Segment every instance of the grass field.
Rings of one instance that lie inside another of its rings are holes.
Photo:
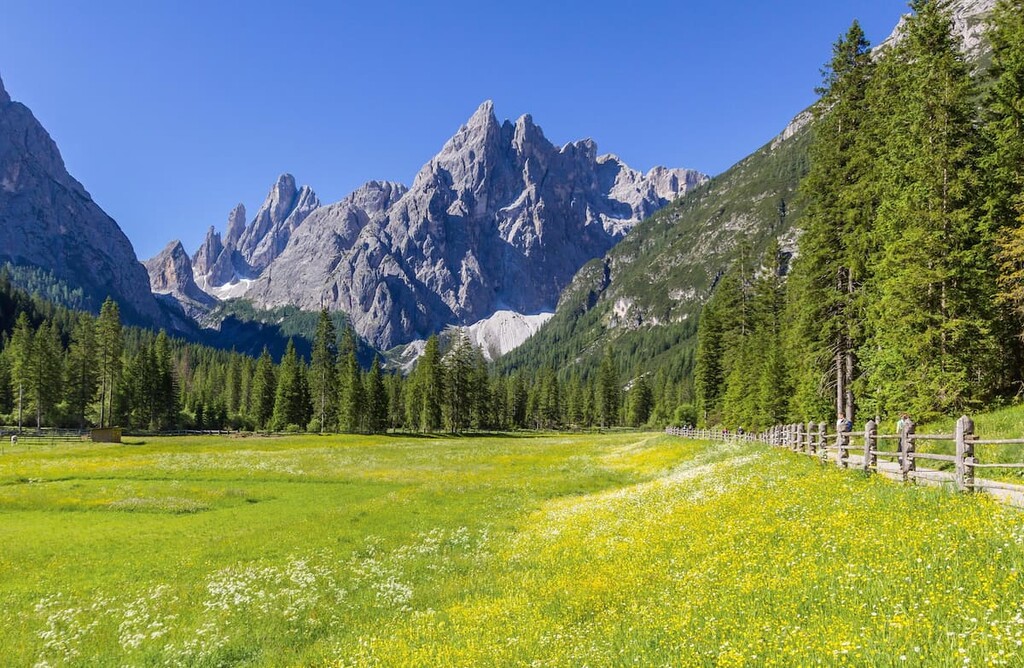
[[[713,445],[649,434],[462,438],[335,437],[146,439],[145,444],[9,450],[0,460],[0,666],[77,665],[569,666],[1020,665],[1024,635],[1024,515],[984,499],[897,484],[819,465],[809,458],[757,445]]]

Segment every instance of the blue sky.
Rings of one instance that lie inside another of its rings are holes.
[[[211,223],[222,229],[230,208],[242,201],[253,215],[279,172],[292,172],[300,183],[312,185],[324,203],[339,199],[369,178],[411,182],[416,172],[485,99],[493,99],[500,119],[530,113],[555,144],[592,136],[601,152],[614,152],[638,170],[661,164],[719,173],[768,140],[811,101],[832,44],[856,17],[874,44],[885,38],[907,6],[903,0],[861,0],[584,2],[324,2],[77,0],[4,0],[0,20],[0,75],[13,98],[28,105],[58,143],[70,171],[127,233],[141,259],[178,237],[192,253]]]

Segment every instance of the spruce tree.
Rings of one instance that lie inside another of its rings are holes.
[[[654,397],[653,392],[645,376],[640,376],[634,383],[630,393],[630,422],[631,426],[637,427],[645,425],[649,419],[654,406]]]
[[[87,314],[81,314],[76,321],[72,333],[67,357],[65,389],[69,413],[76,419],[80,429],[85,429],[87,412],[97,393],[99,382],[99,375],[97,363],[97,351],[96,330],[93,318]]]
[[[23,428],[24,416],[30,405],[31,393],[34,333],[27,314],[23,311],[17,319],[8,348],[11,358],[11,383],[13,397],[17,407],[17,419],[19,431]]]
[[[375,356],[366,383],[368,426],[370,433],[383,433],[387,431],[389,411],[389,398],[382,374],[379,356]]]
[[[277,430],[283,430],[287,428],[304,427],[303,416],[304,411],[300,362],[292,339],[289,340],[285,353],[279,366],[272,422],[272,429]]]
[[[268,350],[265,346],[255,366],[253,380],[251,405],[253,421],[257,429],[264,429],[269,428],[274,412],[276,396],[276,376],[274,366]]]
[[[421,431],[431,432],[438,431],[442,425],[442,412],[444,401],[444,369],[442,364],[439,338],[434,335],[428,338],[423,354],[417,364],[416,371],[418,377],[420,393],[419,420]]]
[[[326,309],[323,309],[320,314],[312,351],[310,373],[310,389],[319,433],[336,429],[337,389],[337,335],[334,324]]]
[[[356,351],[354,346],[348,346],[348,352],[341,361],[343,393],[340,416],[343,430],[349,433],[357,433],[363,431],[365,427],[365,397],[362,379],[362,372],[356,356]]]
[[[465,330],[458,327],[452,331],[452,346],[443,360],[444,370],[443,395],[444,395],[443,412],[444,420],[450,433],[461,433],[468,425],[471,415],[473,374],[474,368],[472,350],[472,345]]]
[[[951,17],[937,0],[915,0],[910,4],[915,13],[904,25],[905,38],[888,52],[878,69],[879,87],[872,86],[872,113],[880,127],[883,140],[876,174],[879,202],[873,232],[881,251],[869,283],[868,334],[860,349],[865,371],[864,386],[871,390],[870,407],[884,415],[907,409],[920,419],[963,410],[991,395],[1001,376],[1000,349],[994,333],[993,295],[995,288],[990,250],[977,226],[977,135],[974,124],[974,92],[968,66],[951,31]]]
[[[864,334],[855,326],[859,316],[873,210],[870,183],[873,176],[872,137],[869,131],[868,90],[875,68],[869,44],[856,20],[834,46],[831,60],[824,68],[819,100],[814,107],[815,122],[809,173],[800,185],[800,196],[805,205],[798,256],[793,269],[790,349],[796,364],[796,412],[804,419],[820,414],[830,404],[852,420],[855,407],[853,381],[858,373],[856,350]]]
[[[619,416],[621,389],[618,373],[612,354],[611,348],[607,347],[600,366],[598,377],[598,388],[597,393],[599,419],[602,427],[609,427],[618,425]]]
[[[98,367],[100,382],[100,427],[107,427],[111,425],[114,402],[121,376],[123,344],[123,337],[118,304],[108,297],[103,303],[97,323],[97,335]]]
[[[35,407],[37,429],[42,427],[44,418],[53,425],[53,411],[62,396],[63,366],[62,343],[55,321],[48,320],[37,331],[33,339],[31,369],[32,373],[31,394],[32,402]]]
[[[987,37],[992,49],[992,62],[988,73],[992,81],[985,98],[983,135],[985,151],[981,162],[984,191],[984,223],[987,233],[995,238],[997,247],[999,300],[1014,309],[1016,317],[1014,325],[1018,336],[1024,338],[1024,224],[1024,0],[1000,0],[992,13]]]

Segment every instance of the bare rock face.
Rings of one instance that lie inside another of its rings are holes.
[[[209,293],[237,295],[238,291],[220,288],[259,276],[286,247],[292,235],[312,212],[320,208],[320,201],[309,186],[297,187],[292,174],[282,174],[271,188],[265,201],[250,224],[246,226],[246,208],[240,203],[229,214],[224,238],[211,227],[203,243],[191,260],[196,279],[201,288]]]
[[[282,174],[271,189],[263,205],[242,235],[238,243],[238,250],[256,275],[261,272],[284,250],[292,234],[311,212],[320,206],[320,202],[311,188],[307,186],[297,189],[294,178],[291,174]]]
[[[229,214],[226,234],[224,240],[224,245],[229,247],[236,248],[246,228],[246,209],[243,203],[239,203]]]
[[[46,269],[70,285],[82,288],[94,308],[108,296],[117,300],[127,321],[143,324],[160,324],[164,317],[150,290],[145,268],[139,263],[130,242],[116,223],[94,201],[82,185],[68,174],[57,146],[26,106],[12,101],[0,80],[0,259]]]
[[[224,245],[221,240],[220,234],[216,232],[214,226],[210,225],[209,229],[203,243],[199,248],[192,260],[191,265],[198,274],[203,275],[207,274],[220,256],[224,249]]]
[[[194,281],[192,264],[180,241],[174,240],[158,254],[143,263],[149,275],[149,281],[152,292],[158,295],[166,295],[172,297],[189,317],[196,317],[204,313],[216,304],[216,300],[201,290]]]
[[[984,40],[984,33],[987,27],[986,22],[987,17],[995,7],[996,0],[952,0],[947,4],[952,20],[952,32],[960,41],[965,54],[972,60],[976,60],[986,47]],[[877,49],[882,50],[900,41],[904,35],[906,14],[899,22],[888,38],[878,45]]]
[[[288,246],[251,287],[246,296],[262,307],[292,304],[306,309],[327,308],[347,311],[357,331],[377,347],[386,348],[428,336],[450,324],[471,324],[505,308],[527,314],[553,310],[563,289],[583,263],[603,255],[639,221],[706,179],[696,171],[656,168],[644,176],[612,156],[598,157],[595,142],[585,140],[554,147],[528,114],[513,122],[498,123],[491,102],[485,102],[419,173],[408,192],[393,184],[368,184],[341,202],[315,212],[293,235]],[[290,191],[288,183],[278,183],[285,199]]]

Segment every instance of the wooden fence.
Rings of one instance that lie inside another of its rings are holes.
[[[988,469],[1024,469],[1024,463],[1001,462],[993,460],[981,462],[977,454],[977,446],[984,446],[983,450],[1008,445],[1024,445],[1024,439],[981,439],[975,432],[974,422],[966,415],[957,420],[953,434],[918,434],[913,423],[908,422],[900,432],[892,434],[878,433],[878,423],[874,419],[867,422],[863,431],[828,432],[825,423],[813,423],[780,425],[755,434],[688,427],[666,429],[667,434],[688,438],[717,441],[743,441],[758,442],[819,458],[823,462],[831,462],[842,468],[860,469],[868,473],[878,473],[899,481],[950,486],[962,492],[985,491],[1012,505],[1024,506],[1024,485],[981,478],[979,472]],[[930,441],[952,443],[955,455],[918,451],[918,444]],[[952,470],[942,470],[926,466],[920,463],[934,462]]]

